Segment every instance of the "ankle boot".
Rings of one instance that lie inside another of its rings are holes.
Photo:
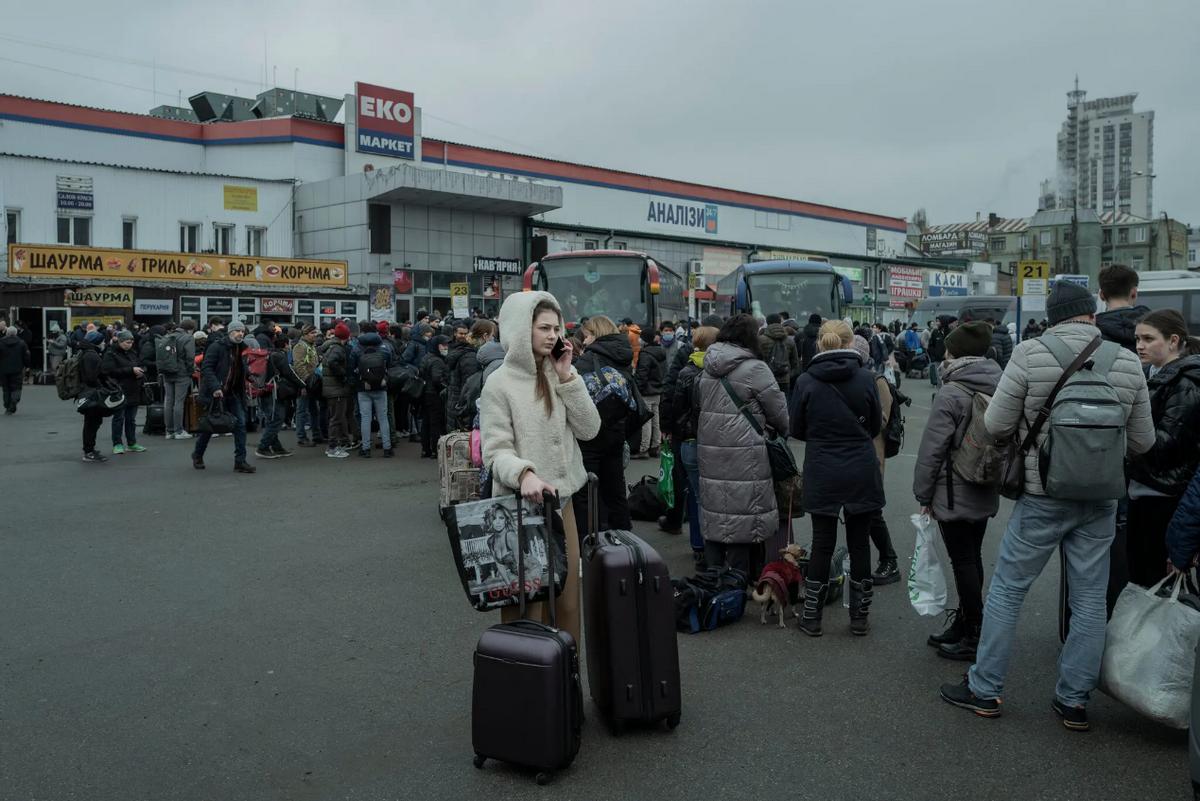
[[[804,602],[800,620],[798,625],[800,630],[807,635],[814,637],[822,636],[822,616],[829,587],[828,583],[821,583],[807,578],[804,583]]]
[[[869,578],[859,582],[849,579],[849,608],[851,633],[858,636],[865,636],[869,630],[868,615],[873,596],[873,582]]]
[[[963,638],[956,642],[944,643],[938,647],[937,653],[939,657],[957,661],[975,662],[981,629],[980,625],[971,625],[966,628]]]
[[[961,609],[949,610],[945,613],[948,623],[946,629],[940,634],[930,635],[927,639],[927,644],[933,648],[937,648],[946,643],[955,643],[962,639],[966,630],[965,621]]]

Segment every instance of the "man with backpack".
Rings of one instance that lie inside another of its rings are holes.
[[[800,374],[800,360],[795,343],[785,328],[780,314],[769,314],[766,319],[767,326],[759,335],[761,358],[768,364],[782,392],[787,396],[793,380]]]
[[[278,434],[283,426],[287,401],[297,398],[304,387],[304,382],[289,363],[288,357],[289,339],[285,334],[277,334],[268,356],[266,385],[274,389],[260,397],[259,406],[263,417],[264,429],[255,452],[257,458],[274,459],[293,455],[280,442]]]
[[[184,430],[184,406],[191,389],[196,342],[193,334],[197,325],[192,319],[186,318],[181,321],[177,330],[170,330],[154,338],[155,365],[164,387],[163,403],[165,439],[191,439],[192,435]]]
[[[1052,706],[1069,730],[1082,731],[1088,728],[1086,704],[1098,681],[1105,640],[1105,601],[1109,548],[1114,536],[1117,501],[1125,492],[1124,456],[1148,451],[1156,441],[1145,378],[1137,357],[1114,343],[1104,343],[1095,322],[1095,301],[1086,289],[1069,282],[1055,282],[1046,300],[1050,329],[1040,338],[1018,344],[984,416],[987,433],[996,438],[1018,437],[1017,459],[1023,459],[1023,491],[1008,522],[986,602],[976,661],[961,684],[943,684],[941,698],[984,717],[998,717],[1019,613],[1027,591],[1061,544],[1069,583],[1073,622],[1059,661],[1060,675]]]
[[[350,354],[350,372],[357,390],[357,398],[360,420],[361,443],[359,457],[369,458],[371,454],[371,426],[373,412],[377,421],[385,458],[394,456],[388,417],[387,372],[392,363],[391,352],[385,348],[379,332],[367,331],[357,337],[359,348]]]

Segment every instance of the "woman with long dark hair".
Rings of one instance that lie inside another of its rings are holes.
[[[1127,557],[1130,581],[1143,586],[1151,586],[1167,575],[1166,530],[1185,491],[1200,462],[1200,339],[1189,336],[1185,321],[1178,311],[1167,309],[1150,312],[1136,326],[1136,346],[1139,357],[1148,370],[1148,387],[1155,431],[1155,444],[1150,450],[1130,459]]]

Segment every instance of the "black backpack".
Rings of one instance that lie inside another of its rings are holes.
[[[374,347],[366,349],[359,359],[358,371],[360,380],[365,387],[373,391],[382,389],[386,386],[387,378],[387,355],[379,349]]]
[[[904,420],[901,407],[911,404],[911,399],[901,393],[897,387],[890,387],[892,400],[890,413],[888,422],[883,431],[884,453],[885,458],[890,458],[899,454],[903,446],[904,438]]]
[[[636,483],[630,486],[628,494],[628,509],[632,519],[644,521],[657,521],[660,516],[666,514],[667,508],[659,496],[658,487],[658,478],[651,476],[645,476]]]
[[[769,355],[768,363],[776,380],[780,383],[786,386],[790,378],[790,372],[791,366],[788,358],[786,344],[786,339],[782,340],[775,340]]]

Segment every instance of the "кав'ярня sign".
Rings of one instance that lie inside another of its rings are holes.
[[[8,273],[9,277],[42,276],[46,277],[105,278],[132,280],[178,281],[249,285],[298,285],[343,288],[348,286],[347,264],[343,261],[283,259],[214,254],[175,253],[25,244],[11,244],[8,250]]]

